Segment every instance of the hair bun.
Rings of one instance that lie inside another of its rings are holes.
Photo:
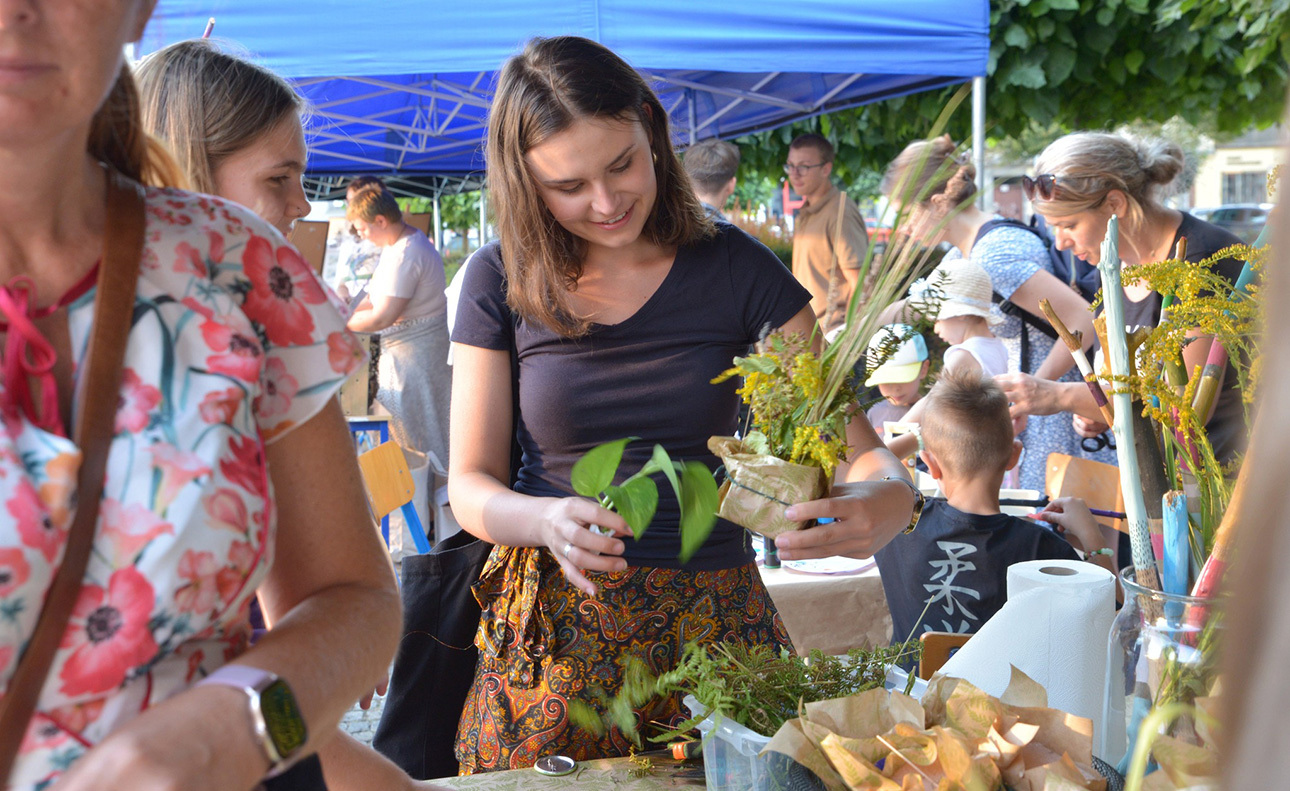
[[[1136,145],[1138,160],[1148,183],[1161,186],[1169,184],[1183,171],[1185,163],[1184,154],[1180,146],[1170,141],[1161,139],[1139,140]]]

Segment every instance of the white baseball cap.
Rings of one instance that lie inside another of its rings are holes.
[[[889,324],[879,328],[869,342],[867,356],[869,360],[879,359],[883,357],[884,346],[890,348],[893,343],[899,344],[881,364],[873,370],[865,382],[865,386],[870,387],[882,384],[902,384],[912,382],[919,377],[923,363],[929,356],[925,340],[912,326],[905,324]]]

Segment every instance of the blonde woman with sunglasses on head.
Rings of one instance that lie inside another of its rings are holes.
[[[1184,169],[1183,153],[1177,145],[1163,140],[1137,140],[1109,133],[1077,133],[1060,138],[1043,151],[1036,161],[1037,176],[1024,180],[1023,188],[1053,232],[1057,247],[1096,265],[1110,216],[1119,217],[1119,254],[1126,267],[1169,259],[1181,238],[1187,238],[1186,261],[1198,262],[1241,240],[1230,232],[1162,204],[1162,195]],[[998,380],[1013,403],[1013,414],[1046,415],[1072,411],[1078,430],[1087,436],[1106,430],[1089,390],[1081,383],[1046,382],[1023,374],[1010,374]],[[1220,462],[1230,460],[1246,442],[1242,403],[1235,376],[1230,367],[1206,428]],[[1162,296],[1137,283],[1124,288],[1126,324],[1153,327],[1159,324]],[[1211,339],[1195,330],[1195,340],[1183,349],[1184,365],[1188,373],[1205,364]],[[1241,271],[1241,262],[1224,258],[1216,270],[1233,284]]]

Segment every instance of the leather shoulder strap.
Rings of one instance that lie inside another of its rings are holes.
[[[131,327],[138,273],[143,249],[145,216],[143,187],[109,169],[104,250],[97,278],[94,315],[84,372],[77,395],[75,439],[83,455],[78,477],[77,506],[63,560],[48,592],[31,639],[26,646],[0,706],[0,782],[7,779],[79,593],[92,548],[110,445],[115,433],[115,420],[126,341]]]

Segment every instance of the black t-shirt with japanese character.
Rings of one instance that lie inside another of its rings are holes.
[[[893,644],[928,631],[975,633],[1007,601],[1006,570],[1013,563],[1041,559],[1079,559],[1071,545],[1051,530],[1039,524],[1006,514],[980,515],[962,512],[942,500],[929,500],[913,533],[898,535],[875,555],[893,622]]]

